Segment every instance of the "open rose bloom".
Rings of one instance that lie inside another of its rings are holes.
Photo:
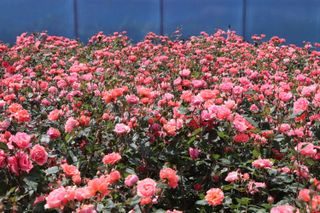
[[[37,212],[41,211],[90,213],[101,212],[268,212],[277,213],[306,212],[315,213],[320,212],[320,179],[319,175],[320,145],[320,44],[307,42],[297,46],[286,43],[284,39],[270,35],[253,35],[251,39],[245,39],[231,30],[218,30],[211,34],[203,32],[182,40],[179,29],[170,36],[148,33],[143,40],[133,42],[124,31],[106,35],[100,32],[90,38],[85,44],[73,39],[41,33],[21,34],[14,45],[9,46],[0,42],[0,212]],[[151,11],[142,11],[141,15],[147,15]]]

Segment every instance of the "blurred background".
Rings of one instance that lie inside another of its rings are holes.
[[[14,44],[17,36],[24,32],[37,32],[46,31],[51,35],[65,36],[71,38],[77,38],[86,43],[90,37],[100,31],[110,34],[116,31],[127,31],[130,38],[134,41],[142,40],[147,33],[151,31],[158,34],[171,35],[175,30],[180,29],[184,38],[194,35],[198,35],[202,30],[212,34],[216,29],[232,29],[247,40],[254,34],[266,34],[268,39],[275,35],[286,39],[287,43],[294,43],[302,46],[303,41],[320,42],[320,0],[0,0],[0,40],[7,43]]]

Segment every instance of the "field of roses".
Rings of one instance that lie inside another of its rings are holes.
[[[253,42],[247,42],[233,32],[219,30],[211,36],[205,33],[182,40],[177,36],[172,38],[149,33],[142,42],[132,43],[125,33],[115,33],[109,36],[99,33],[91,38],[86,45],[71,39],[39,33],[29,35],[25,33],[17,37],[16,45],[10,46],[0,43],[0,212],[67,212],[90,213],[99,212],[162,213],[197,212],[320,213],[320,59],[319,44],[305,43],[303,47],[284,44],[285,40],[275,36],[264,42],[264,35],[252,36]]]

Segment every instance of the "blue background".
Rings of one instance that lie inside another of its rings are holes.
[[[52,35],[65,36],[71,38],[77,38],[86,43],[90,37],[100,31],[110,34],[116,31],[127,31],[130,38],[134,41],[142,40],[147,33],[151,31],[160,34],[171,35],[177,29],[181,29],[184,38],[194,35],[198,35],[202,30],[212,34],[218,28],[226,30],[230,28],[249,40],[251,35],[264,33],[269,38],[275,35],[285,38],[287,42],[301,45],[303,41],[320,42],[320,0],[0,0],[0,41],[13,44],[17,36],[24,32],[35,32],[46,31]]]

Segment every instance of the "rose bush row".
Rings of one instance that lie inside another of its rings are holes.
[[[71,39],[39,33],[29,35],[25,33],[17,37],[16,45],[10,46],[0,44],[0,211],[67,212],[249,212],[320,212],[320,174],[319,170],[320,150],[320,88],[319,84],[320,60],[319,44],[305,43],[303,47],[285,44],[283,39],[275,37],[263,42],[264,35],[252,36],[253,42],[247,42],[231,31],[226,32],[219,30],[211,35],[205,33],[182,40],[149,33],[142,42],[131,43],[125,33],[115,33],[109,36],[99,33],[91,38],[86,45]]]

